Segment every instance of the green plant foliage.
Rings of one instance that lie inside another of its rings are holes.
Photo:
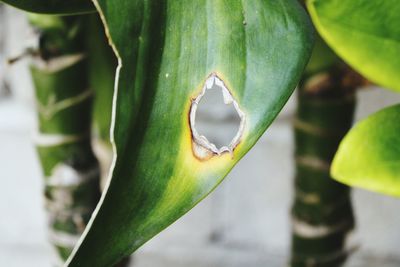
[[[65,266],[71,267],[84,266],[108,267],[135,250],[188,211],[214,189],[237,162],[256,142],[280,111],[296,85],[311,53],[312,43],[312,28],[304,11],[296,0],[282,1],[252,0],[248,1],[215,0],[188,1],[184,0],[154,1],[99,0],[96,5],[107,25],[107,30],[121,63],[117,78],[113,119],[114,128],[113,135],[116,157],[112,177],[89,226],[74,253]],[[229,152],[215,153],[201,145],[199,140],[195,138],[189,115],[196,97],[201,94],[206,81],[217,76],[234,98],[229,101],[237,105],[244,114],[243,127],[238,144]]]
[[[400,197],[400,105],[396,105],[377,112],[355,126],[345,138],[342,142],[335,157],[332,168],[332,174],[335,179],[346,184],[359,187],[389,195]]]
[[[307,5],[314,23],[319,33],[338,55],[342,57],[346,62],[370,80],[385,87],[398,91],[400,91],[400,77],[399,73],[400,67],[400,1],[396,0],[387,0],[383,1],[371,0],[308,0]]]
[[[115,74],[117,64],[117,60],[110,46],[107,41],[100,19],[97,14],[92,14],[86,17],[86,25],[87,47],[86,49],[88,56],[89,75],[90,85],[95,94],[94,100],[93,119],[95,127],[95,132],[96,136],[108,144],[110,139],[110,131],[112,107],[112,101],[114,88]]]
[[[45,14],[78,14],[91,12],[95,12],[95,8],[93,4],[90,0],[0,0],[5,3],[15,7],[29,12]]]

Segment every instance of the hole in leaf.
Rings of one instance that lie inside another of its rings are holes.
[[[214,85],[211,90],[207,90],[205,94],[198,104],[195,123],[198,133],[204,136],[218,148],[229,145],[229,144],[235,136],[239,129],[240,123],[240,118],[233,105],[234,104],[228,105],[224,104],[222,90],[218,86]]]
[[[190,114],[190,119],[193,141],[193,150],[195,155],[201,159],[206,159],[216,154],[219,155],[225,152],[232,152],[239,142],[243,131],[245,119],[244,113],[240,109],[238,104],[231,94],[229,90],[221,79],[217,75],[213,74],[208,77],[205,83],[202,92],[192,102]]]

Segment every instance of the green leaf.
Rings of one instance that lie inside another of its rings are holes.
[[[91,89],[93,90],[95,94],[93,106],[93,119],[96,136],[108,145],[110,138],[110,131],[112,108],[112,101],[114,88],[115,72],[117,65],[117,60],[112,50],[107,41],[101,21],[98,14],[92,14],[86,17],[86,50],[88,54],[89,80]]]
[[[349,185],[359,187],[389,195],[400,197],[400,104],[384,109],[370,116],[366,119],[356,125],[347,135],[342,142],[334,159],[331,171],[334,178],[339,181]]]
[[[0,0],[5,3],[20,9],[30,12],[34,13],[51,14],[80,14],[84,13],[95,12],[95,8],[93,4],[90,0]]]
[[[255,143],[277,115],[291,94],[298,81],[310,55],[312,47],[312,27],[305,12],[296,0],[282,1],[253,0],[249,1],[214,0],[188,1],[184,0],[154,1],[98,0],[97,7],[107,25],[107,31],[118,54],[121,65],[118,76],[114,107],[114,126],[113,137],[117,156],[109,185],[80,244],[66,266],[72,267],[83,266],[109,267],[125,256],[130,254],[151,238],[187,212],[215,188],[238,161]],[[245,118],[237,141],[219,155],[201,142],[192,128],[190,112],[195,110],[195,99],[201,94],[206,82],[213,77],[226,88]]]
[[[342,57],[346,62],[367,78],[376,83],[385,87],[398,91],[400,91],[400,77],[399,73],[400,67],[400,1],[396,0],[387,0],[383,1],[375,0],[308,0],[307,5],[314,23],[319,33],[338,55]]]

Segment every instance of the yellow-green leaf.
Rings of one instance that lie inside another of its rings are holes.
[[[400,65],[400,1],[396,0],[307,0],[307,6],[316,27],[319,33],[338,55],[342,57],[346,62],[370,80],[378,84],[393,90],[400,91],[400,74],[399,76]]]
[[[400,105],[396,105],[382,110],[370,116],[366,119],[356,125],[343,140],[334,159],[332,169],[332,174],[335,179],[346,184],[359,187],[389,195],[400,197]]]

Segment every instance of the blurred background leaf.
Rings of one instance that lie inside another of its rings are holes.
[[[354,186],[389,195],[400,197],[400,105],[396,105],[380,111],[370,116],[355,126],[345,138],[342,142],[335,157],[332,168],[332,175],[339,181]]]
[[[47,14],[78,14],[91,12],[95,12],[95,8],[91,0],[87,0],[1,0],[3,2],[15,7],[29,12]]]
[[[318,31],[322,37],[335,52],[351,66],[367,78],[375,83],[393,90],[400,91],[400,77],[399,73],[400,67],[400,2],[397,0],[373,1],[369,0],[308,0],[307,5],[313,21]]]

